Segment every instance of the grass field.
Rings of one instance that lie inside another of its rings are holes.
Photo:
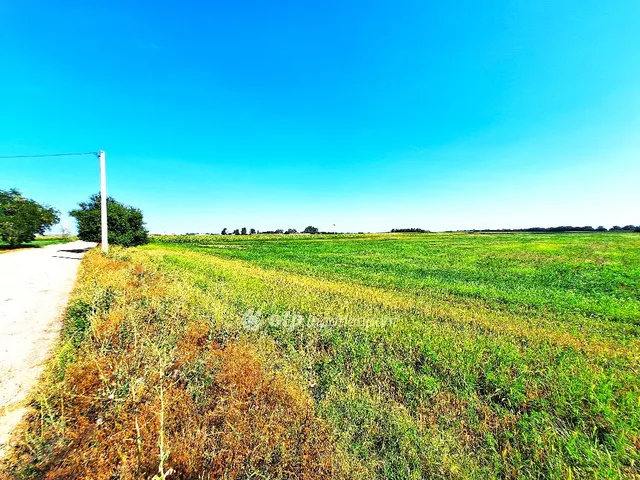
[[[640,243],[639,234],[430,234],[390,235],[156,237],[151,245],[134,249],[114,249],[108,258],[95,251],[86,256],[65,320],[62,343],[33,402],[33,412],[15,450],[8,471],[24,478],[61,478],[189,478],[239,478],[634,478],[640,469]]]
[[[30,248],[36,248],[54,244],[66,243],[72,241],[76,240],[76,237],[64,236],[47,236],[45,237],[38,237],[32,242],[22,244],[16,247],[10,247],[9,244],[0,240],[0,254],[5,253],[19,249]]]

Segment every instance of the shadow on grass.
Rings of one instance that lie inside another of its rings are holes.
[[[33,241],[25,243],[12,247],[6,242],[0,241],[0,254],[24,249],[33,248],[39,248],[58,244],[62,245],[76,240],[76,237],[65,237],[65,238],[53,236],[49,237],[38,237]]]
[[[0,244],[0,253],[3,252],[18,250],[28,248],[41,248],[41,245],[33,244],[21,244],[13,247],[9,245],[4,244]]]

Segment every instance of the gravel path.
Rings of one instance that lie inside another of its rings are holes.
[[[70,243],[53,245],[0,254],[0,458],[11,431],[20,420],[25,411],[25,401],[30,390],[42,372],[43,364],[57,338],[61,323],[60,318],[75,280],[80,261],[86,250],[95,247],[94,243],[78,241]]]

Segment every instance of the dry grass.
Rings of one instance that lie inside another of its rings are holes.
[[[311,399],[292,378],[267,366],[254,346],[236,339],[224,339],[210,322],[194,320],[183,316],[177,291],[159,274],[140,265],[108,258],[94,252],[87,255],[64,325],[64,340],[33,402],[31,412],[3,469],[8,478],[84,479],[185,478],[326,478],[347,475],[339,465],[341,456],[326,425],[316,417]]]

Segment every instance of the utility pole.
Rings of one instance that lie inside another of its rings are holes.
[[[105,152],[101,149],[98,154],[100,165],[101,205],[101,238],[102,252],[106,254],[108,251],[107,208],[106,174]]]
[[[100,168],[101,206],[101,236],[102,252],[107,254],[108,250],[107,210],[106,172],[105,153],[103,150],[96,152],[82,152],[62,153],[44,154],[22,155],[4,155],[0,156],[0,159],[13,159],[32,158],[55,157],[74,156],[95,155],[99,158]]]

